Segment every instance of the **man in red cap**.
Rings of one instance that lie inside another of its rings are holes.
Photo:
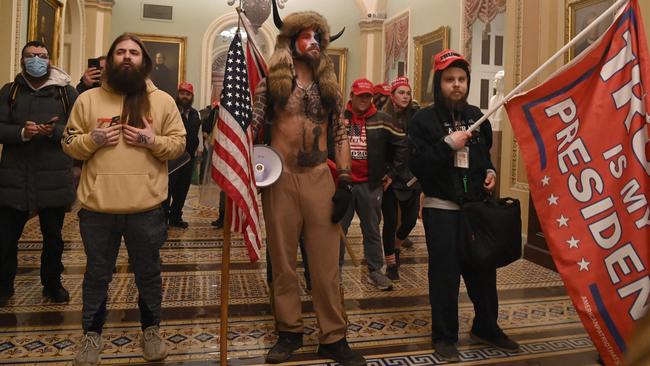
[[[391,94],[391,86],[387,83],[382,83],[374,85],[373,90],[373,102],[378,110],[382,110],[388,101]]]
[[[463,56],[453,50],[444,50],[434,57],[434,104],[419,111],[413,118],[409,126],[410,169],[418,179],[424,195],[422,215],[429,258],[429,291],[432,319],[432,341],[435,351],[449,362],[459,361],[459,355],[456,345],[458,338],[458,297],[461,274],[464,279],[469,296],[473,303],[475,315],[470,335],[473,339],[507,351],[516,351],[520,346],[505,335],[497,323],[498,313],[498,298],[496,284],[496,269],[482,270],[463,265],[458,254],[461,238],[465,235],[460,208],[463,203],[483,200],[496,186],[496,174],[488,152],[493,142],[489,120],[482,124],[479,130],[472,133],[466,130],[482,116],[480,109],[467,103],[470,84],[470,66]]]
[[[373,86],[368,79],[359,79],[354,81],[344,117],[348,126],[348,132],[352,162],[351,167],[352,205],[343,217],[341,224],[346,234],[355,212],[359,217],[363,238],[364,252],[368,267],[368,282],[380,290],[391,290],[393,285],[391,280],[381,271],[384,264],[379,224],[381,217],[381,209],[382,195],[397,174],[406,170],[405,159],[407,151],[407,145],[404,131],[386,114],[378,110],[372,102]],[[340,264],[341,266],[345,247],[341,246]],[[392,169],[388,170],[389,165]]]
[[[187,82],[182,82],[178,87],[178,93],[175,100],[182,118],[186,133],[186,153],[189,154],[189,162],[187,162],[187,155],[181,157],[184,163],[181,167],[169,174],[169,179],[168,198],[163,204],[169,226],[181,228],[186,228],[190,225],[182,219],[182,212],[187,195],[191,182],[196,152],[199,145],[199,136],[201,125],[201,120],[198,111],[192,107],[194,98],[193,85]],[[170,162],[170,166],[175,165]]]

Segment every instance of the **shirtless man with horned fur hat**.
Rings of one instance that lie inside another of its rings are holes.
[[[346,338],[346,325],[338,266],[339,248],[338,224],[350,204],[351,196],[349,183],[350,153],[346,128],[340,116],[342,102],[334,69],[325,51],[328,45],[342,33],[332,37],[326,20],[319,14],[311,11],[294,13],[281,20],[274,0],[274,20],[280,31],[275,49],[270,61],[270,75],[258,85],[255,92],[253,127],[256,134],[262,130],[273,137],[269,143],[282,157],[283,171],[278,181],[262,190],[262,199],[272,271],[273,308],[279,339],[266,356],[266,362],[279,363],[287,361],[293,352],[302,346],[303,327],[299,284],[296,272],[297,250],[300,238],[304,239],[312,280],[312,299],[320,330],[318,356],[333,359],[345,366],[367,365],[365,359],[349,347]],[[328,155],[334,157],[338,173],[338,184],[336,188],[327,164]],[[327,141],[328,133],[332,137],[334,147],[328,151]]]

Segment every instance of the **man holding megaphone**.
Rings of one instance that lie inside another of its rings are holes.
[[[302,346],[303,324],[301,313],[300,289],[296,271],[296,263],[299,238],[303,238],[312,277],[312,296],[320,330],[318,353],[321,357],[333,359],[345,366],[367,365],[364,358],[349,347],[346,338],[346,323],[343,306],[338,266],[339,252],[339,223],[350,205],[350,151],[346,128],[339,116],[342,108],[338,85],[332,64],[325,51],[329,43],[339,36],[330,36],[330,30],[325,18],[314,12],[293,13],[282,20],[274,3],[274,20],[280,31],[274,53],[270,61],[268,77],[258,84],[255,93],[253,127],[257,134],[263,129],[269,144],[279,155],[282,162],[282,170],[278,179],[271,185],[262,188],[262,200],[272,272],[273,307],[279,339],[266,356],[267,363],[282,363],[289,359],[292,353]],[[336,188],[326,162],[329,153],[334,156],[338,174],[338,184]],[[333,134],[333,151],[328,151],[327,134]]]

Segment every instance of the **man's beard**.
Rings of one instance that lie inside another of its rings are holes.
[[[106,80],[109,86],[119,93],[127,95],[133,95],[146,90],[146,77],[142,71],[142,68],[131,64],[131,67],[127,68],[123,67],[121,63],[120,65],[114,65],[111,69],[107,69]]]
[[[185,110],[190,108],[191,107],[193,103],[194,97],[190,98],[189,100],[183,99],[177,96],[176,98],[176,102],[177,106],[181,107],[181,109]]]
[[[318,57],[314,57],[310,56],[309,52],[310,50],[309,49],[304,52],[306,53],[301,53],[294,47],[293,53],[293,57],[298,60],[306,63],[310,65],[315,69],[319,65],[320,59],[320,52],[322,52],[323,51],[319,49],[319,55]]]
[[[25,79],[31,84],[39,84],[43,83],[47,80],[48,80],[51,74],[51,66],[48,65],[46,74],[42,76],[37,78],[32,76],[28,73],[26,71],[24,65],[22,67],[22,74]]]
[[[459,100],[452,100],[452,99],[448,97],[444,98],[446,107],[451,111],[462,111],[467,105],[467,95],[464,96],[464,97]]]

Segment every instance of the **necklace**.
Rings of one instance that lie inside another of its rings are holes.
[[[314,84],[314,81],[311,82],[308,86],[304,87],[302,86],[298,80],[299,79],[296,79],[296,83],[297,87],[301,89],[306,94],[309,89],[311,89]]]

